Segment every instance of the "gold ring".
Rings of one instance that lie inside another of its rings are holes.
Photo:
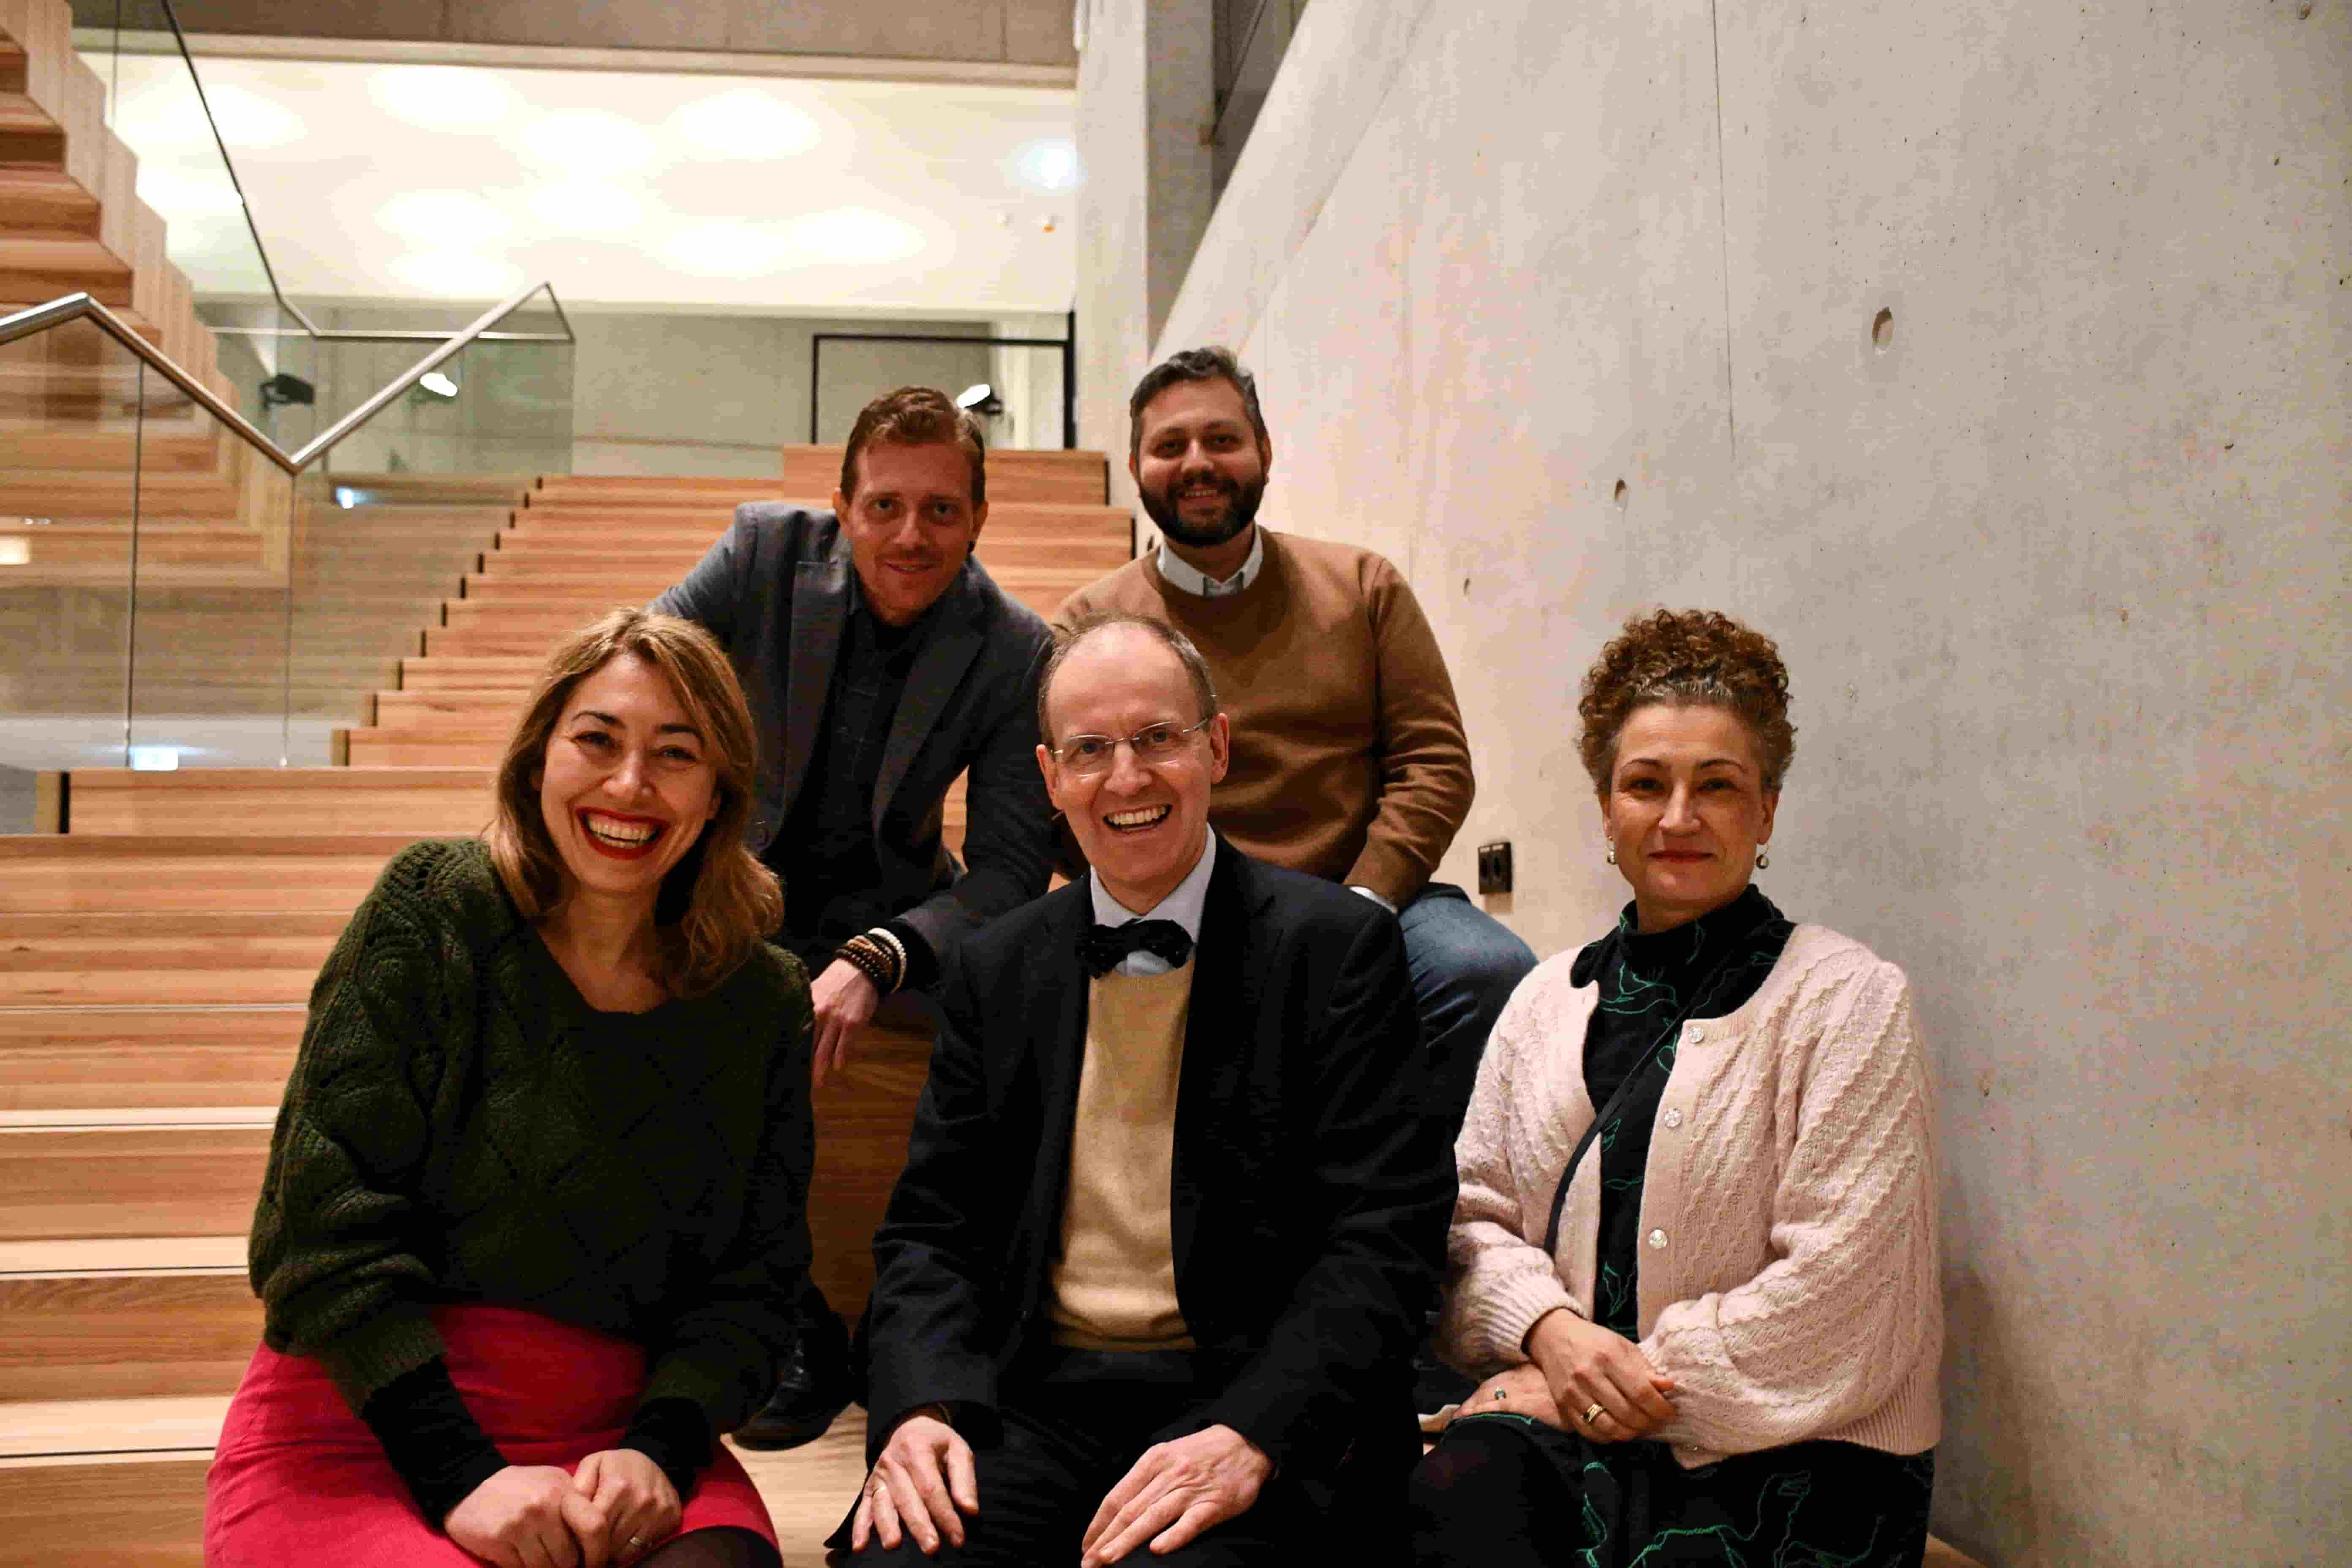
[[[627,1538],[627,1544],[631,1549],[642,1550],[646,1543],[641,1537],[633,1534]]]
[[[1593,1425],[1599,1416],[1604,1413],[1602,1405],[1595,1401],[1583,1412],[1582,1419],[1587,1426]]]
[[[1497,1402],[1505,1401],[1507,1397],[1507,1391],[1501,1388],[1497,1388],[1493,1392],[1492,1398]]]

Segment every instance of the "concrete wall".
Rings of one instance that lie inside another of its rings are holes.
[[[1214,121],[1213,17],[1208,0],[1075,0],[1084,44],[1079,59],[1076,137],[1083,172],[1076,200],[1079,447],[1111,453],[1111,500],[1131,505],[1134,493],[1122,459],[1128,443],[1127,395],[1150,361],[1150,349],[1207,225],[1213,205],[1213,150],[1208,139]]]
[[[2352,408],[2352,13],[2334,3],[1920,5],[1901,0],[1563,7],[1551,1],[1320,0],[1311,7],[1156,347],[1228,341],[1258,370],[1277,447],[1268,521],[1378,547],[1404,566],[1430,610],[1462,691],[1480,772],[1480,798],[1446,869],[1466,881],[1475,841],[1517,841],[1516,925],[1547,953],[1591,937],[1622,898],[1573,749],[1577,681],[1623,616],[1654,604],[1719,605],[1776,635],[1792,668],[1800,740],[1765,887],[1788,910],[1864,938],[1913,976],[1941,1094],[1950,1343],[1936,1528],[1995,1567],[2352,1562],[2344,1435],[2352,1371],[2352,1100],[2340,1006],[2352,984],[2341,924],[2352,846],[2345,803]]]
[[[605,0],[588,5],[545,5],[525,0],[182,0],[174,9],[187,32],[459,44],[874,57],[917,60],[1067,67],[1073,59],[1070,0],[926,0],[921,4],[876,5],[852,1],[699,0],[684,5],[667,0]],[[115,0],[76,0],[77,24],[107,28],[116,24]],[[150,5],[142,26],[156,26]]]

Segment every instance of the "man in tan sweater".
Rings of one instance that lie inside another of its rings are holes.
[[[1146,374],[1131,397],[1130,472],[1161,538],[1158,548],[1071,596],[1054,617],[1063,630],[1088,613],[1113,609],[1160,620],[1183,632],[1205,658],[1232,721],[1232,765],[1213,794],[1210,817],[1218,832],[1250,857],[1341,883],[1400,915],[1416,1001],[1440,1095],[1458,1121],[1484,1043],[1511,990],[1536,964],[1528,946],[1451,885],[1429,879],[1464,820],[1475,790],[1470,758],[1444,658],[1408,584],[1384,557],[1350,545],[1274,532],[1255,521],[1274,456],[1252,376],[1222,347],[1178,353]]]

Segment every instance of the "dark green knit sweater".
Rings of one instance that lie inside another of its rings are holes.
[[[250,1240],[251,1279],[266,1308],[265,1342],[320,1359],[356,1413],[383,1386],[444,1353],[427,1307],[475,1300],[518,1307],[637,1340],[652,1352],[645,1403],[685,1397],[703,1408],[714,1432],[732,1429],[767,1395],[776,1357],[797,1333],[793,1300],[812,1256],[804,1213],[814,1149],[806,1074],[811,1007],[801,965],[765,944],[713,994],[635,1015],[593,1012],[508,897],[478,841],[420,842],[394,857],[338,942],[313,990],[309,1023],[278,1122]]]

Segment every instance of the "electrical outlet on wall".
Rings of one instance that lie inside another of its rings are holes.
[[[1482,895],[1507,894],[1513,892],[1513,858],[1511,843],[1506,840],[1481,845],[1477,849],[1478,892]]]

